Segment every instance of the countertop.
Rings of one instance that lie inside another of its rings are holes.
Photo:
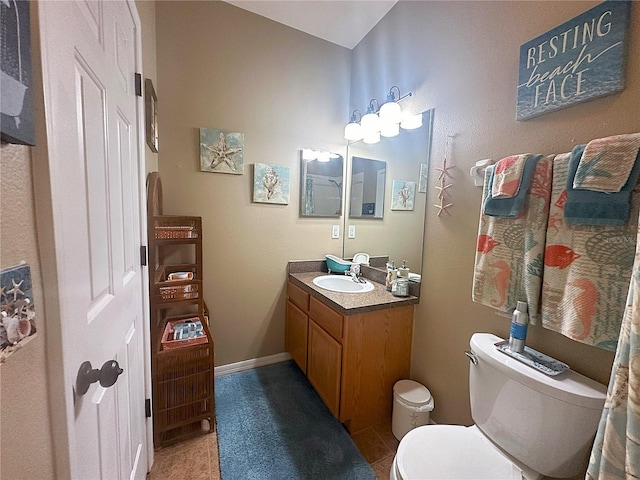
[[[378,310],[416,304],[420,301],[416,296],[400,297],[396,297],[386,290],[386,286],[368,279],[374,286],[374,291],[363,293],[341,293],[323,289],[312,283],[315,277],[328,274],[327,272],[317,271],[312,272],[289,273],[289,279],[296,285],[302,288],[313,296],[327,303],[340,313],[347,316]]]

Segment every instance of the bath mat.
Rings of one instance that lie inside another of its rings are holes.
[[[277,479],[375,479],[375,475],[342,425],[332,415],[293,360],[215,378],[216,415],[221,475],[223,480]]]

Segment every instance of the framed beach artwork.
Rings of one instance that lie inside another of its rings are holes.
[[[244,134],[236,132],[228,132],[218,129],[204,128],[200,128],[200,164],[202,172],[224,173],[240,175],[244,174]]]
[[[253,202],[261,203],[284,204],[289,204],[290,198],[290,168],[286,166],[279,166],[260,163],[254,163],[254,170]]]
[[[146,142],[151,150],[156,153],[158,152],[158,122],[157,99],[153,84],[151,80],[147,78],[145,81],[145,100]]]
[[[410,211],[414,210],[416,183],[417,182],[400,180],[393,180],[392,187],[391,210],[401,210]]]
[[[4,362],[9,356],[27,343],[36,333],[35,312],[32,291],[32,286],[30,268],[26,263],[17,266],[4,269],[0,272],[0,363]]]
[[[31,85],[32,81],[31,53],[30,44],[30,2],[26,0],[5,0],[0,2],[0,71],[0,136],[3,141],[16,144],[35,145],[35,135]]]

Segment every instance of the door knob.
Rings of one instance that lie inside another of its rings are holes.
[[[78,395],[84,395],[88,390],[91,384],[99,381],[101,386],[105,387],[109,387],[115,384],[119,375],[125,371],[121,368],[116,360],[109,360],[102,365],[101,369],[93,369],[91,363],[88,361],[83,362],[79,368],[76,383],[76,391]]]

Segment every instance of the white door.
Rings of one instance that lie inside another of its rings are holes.
[[[140,45],[139,19],[133,1],[39,1],[39,10],[52,214],[62,349],[61,358],[64,380],[64,400],[69,474],[75,479],[105,479],[144,478],[146,473],[146,453],[144,399],[143,316],[143,282],[139,256],[141,237],[140,214],[141,197],[138,119],[140,102],[135,93],[135,75]],[[85,395],[79,395],[75,378],[82,363],[88,361],[98,370],[107,360],[116,360],[123,372],[112,387],[104,387],[98,382],[91,384]]]

